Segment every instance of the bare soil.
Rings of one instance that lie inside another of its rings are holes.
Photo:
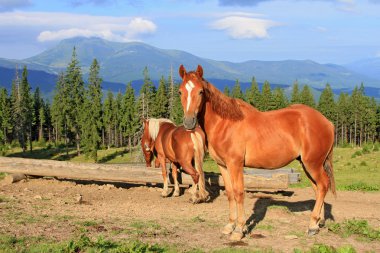
[[[0,234],[5,235],[42,237],[54,241],[66,241],[85,233],[95,238],[101,236],[114,240],[131,239],[138,239],[145,242],[174,245],[181,251],[197,248],[208,251],[230,247],[246,249],[271,249],[275,251],[292,252],[294,248],[309,249],[315,244],[322,244],[338,247],[351,245],[359,252],[373,251],[380,252],[380,242],[364,240],[354,236],[343,238],[323,227],[317,236],[308,236],[306,232],[312,207],[314,203],[314,193],[312,188],[298,189],[290,189],[285,192],[270,193],[254,192],[246,194],[245,208],[250,230],[246,237],[239,243],[231,243],[226,236],[221,234],[220,230],[228,220],[228,206],[227,199],[222,190],[214,189],[212,201],[208,203],[194,204],[189,202],[190,194],[186,191],[179,197],[161,198],[159,187],[149,186],[97,184],[41,178],[25,180],[14,184],[0,186]],[[373,228],[380,228],[380,193],[350,192],[339,192],[336,199],[329,193],[326,199],[326,217],[337,222],[342,222],[347,219],[366,219]]]

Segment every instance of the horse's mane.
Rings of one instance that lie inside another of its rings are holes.
[[[235,121],[243,120],[244,116],[239,104],[239,100],[229,97],[225,95],[214,86],[210,83],[203,79],[204,83],[205,93],[207,99],[210,103],[213,110],[221,117],[225,119],[229,119]]]
[[[166,122],[171,123],[175,125],[171,120],[163,118],[155,119],[157,118],[151,118],[147,121],[149,121],[149,133],[150,137],[154,140],[156,140],[160,127],[161,123]]]

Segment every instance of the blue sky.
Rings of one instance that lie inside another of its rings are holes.
[[[294,59],[299,60],[308,59],[323,63],[343,64],[367,58],[380,57],[380,0],[228,0],[69,0],[0,0],[0,58],[22,59],[33,56],[53,46],[63,39],[76,36],[99,37],[109,40],[122,42],[141,41],[160,48],[183,50],[204,58],[237,62],[249,60],[279,60]]]

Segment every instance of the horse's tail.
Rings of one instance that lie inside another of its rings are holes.
[[[198,185],[201,197],[202,198],[207,198],[208,193],[207,192],[205,188],[205,178],[203,168],[203,162],[205,151],[205,144],[201,135],[201,134],[195,131],[194,133],[191,133],[191,138],[194,145],[194,160],[195,168],[199,175],[199,180]]]
[[[333,146],[332,146],[323,165],[326,172],[329,178],[329,187],[334,196],[336,197],[336,189],[334,176],[333,165]]]

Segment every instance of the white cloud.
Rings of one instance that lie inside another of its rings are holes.
[[[91,37],[95,36],[114,41],[124,41],[139,40],[140,37],[146,34],[151,34],[155,32],[157,28],[153,22],[147,19],[140,17],[123,17],[101,16],[95,16],[79,14],[63,13],[31,12],[8,12],[0,15],[0,26],[13,27],[32,27],[40,31],[40,32],[37,38],[40,42],[58,40],[78,36]]]
[[[235,39],[248,39],[265,38],[269,37],[268,30],[272,27],[281,25],[278,23],[270,20],[255,18],[244,16],[229,16],[220,19],[216,21],[211,24],[211,28],[217,30],[222,30],[226,31],[229,36]]]

